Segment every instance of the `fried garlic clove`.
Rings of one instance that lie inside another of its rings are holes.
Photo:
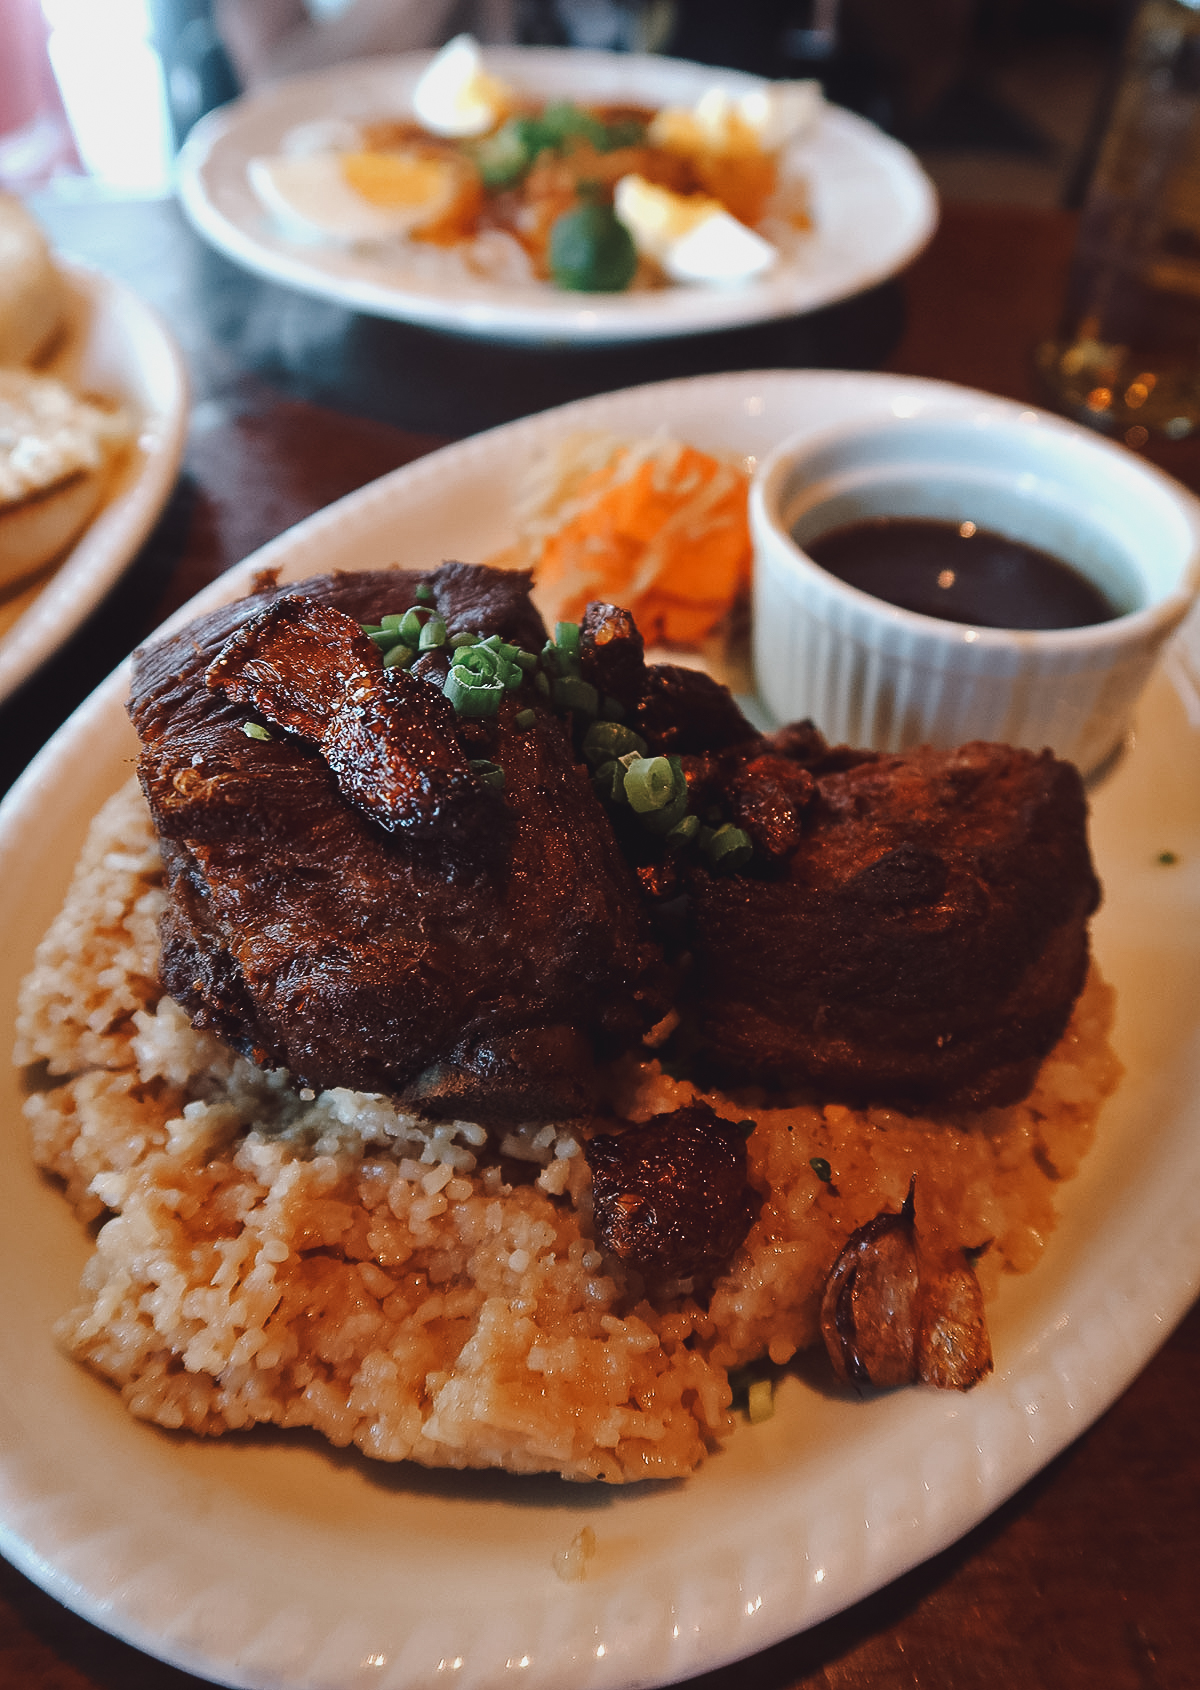
[[[844,1383],[886,1388],[919,1381],[945,1389],[968,1390],[991,1371],[993,1365],[981,1288],[965,1254],[949,1265],[924,1262],[917,1245],[913,1181],[900,1213],[883,1212],[851,1235],[830,1272],[821,1303],[821,1330],[834,1370]]]
[[[916,1361],[918,1378],[943,1389],[969,1390],[993,1370],[993,1360],[979,1281],[966,1259],[922,1281],[921,1294],[922,1311],[917,1334]]]
[[[913,1186],[900,1213],[881,1213],[850,1236],[829,1276],[821,1302],[821,1329],[835,1372],[844,1383],[888,1387],[915,1381],[917,1333],[920,1319],[920,1277],[913,1218]]]

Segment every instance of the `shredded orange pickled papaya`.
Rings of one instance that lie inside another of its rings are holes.
[[[648,643],[697,644],[715,631],[749,581],[751,552],[747,515],[747,478],[743,472],[684,443],[658,440],[647,446],[618,446],[610,460],[586,475],[566,502],[569,509],[562,524],[546,533],[534,561],[540,600],[555,604],[557,616],[577,621],[590,600],[618,602],[632,611]]]

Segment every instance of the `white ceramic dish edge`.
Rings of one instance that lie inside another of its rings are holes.
[[[66,343],[47,366],[49,374],[122,401],[133,414],[136,440],[105,503],[27,609],[0,640],[0,702],[16,691],[85,621],[130,564],[167,503],[178,476],[187,432],[189,383],[181,352],[157,313],[121,282],[84,265],[59,261],[72,295],[72,327]]]
[[[779,718],[811,716],[830,738],[892,751],[927,742],[947,747],[974,739],[1005,741],[1035,749],[1048,745],[1089,773],[1104,763],[1126,732],[1138,696],[1167,640],[1187,615],[1200,583],[1200,502],[1158,469],[1112,441],[1039,411],[988,412],[964,428],[960,412],[924,410],[915,418],[837,428],[779,445],[753,478],[749,519],[755,544],[755,666],[765,703]],[[1138,593],[1136,606],[1107,622],[1043,631],[964,626],[889,604],[821,569],[792,536],[793,523],[836,526],[863,513],[954,515],[1014,535],[1097,574],[1114,592]]]

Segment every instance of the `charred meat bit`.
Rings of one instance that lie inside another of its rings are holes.
[[[698,1101],[672,1113],[660,1114],[641,1126],[630,1126],[619,1134],[596,1134],[586,1145],[586,1157],[592,1173],[594,1211],[598,1238],[605,1249],[652,1279],[710,1277],[723,1269],[745,1238],[757,1214],[760,1201],[748,1182],[745,1136],[740,1126],[718,1117],[708,1104]]]
[[[883,1212],[857,1230],[846,1243],[828,1277],[821,1304],[821,1331],[834,1370],[843,1383],[886,1389],[919,1381],[950,1389],[969,1390],[992,1370],[992,1359],[979,1283],[961,1251],[953,1264],[931,1265],[922,1257],[915,1226],[915,1187],[912,1183],[900,1212]]]
[[[645,688],[631,722],[654,752],[683,754],[717,750],[758,740],[761,736],[743,714],[729,690],[702,671],[674,664],[647,665]]]
[[[630,611],[598,601],[587,605],[580,627],[580,662],[584,678],[594,685],[601,696],[615,699],[627,713],[635,710],[646,685],[643,639]]]
[[[746,761],[732,776],[727,789],[729,810],[734,823],[746,832],[755,848],[770,860],[780,860],[790,856],[800,845],[804,813],[816,790],[816,780],[808,770],[784,757],[764,754]]]
[[[605,697],[612,697],[624,708],[626,722],[640,734],[654,753],[689,753],[719,750],[732,745],[756,741],[762,737],[744,716],[728,689],[700,670],[670,664],[646,665],[642,637],[629,611],[597,601],[587,606],[580,628],[580,659],[583,676]]]
[[[234,702],[251,706],[270,723],[311,740],[327,763],[344,797],[388,831],[445,853],[444,860],[458,870],[493,864],[505,853],[512,825],[501,794],[477,781],[459,744],[453,708],[437,689],[398,670],[384,671],[377,651],[352,617],[329,605],[297,596],[280,598],[233,633],[206,672],[206,683]]]

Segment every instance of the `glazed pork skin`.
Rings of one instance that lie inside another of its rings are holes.
[[[514,727],[519,704],[508,699],[495,722],[459,724],[467,759],[488,758],[506,771],[492,819],[508,850],[465,884],[445,859],[446,838],[432,854],[393,834],[344,797],[315,744],[272,728],[268,741],[246,737],[247,707],[205,678],[234,632],[287,597],[345,609],[357,622],[408,608],[419,584],[429,585],[450,629],[499,634],[536,649],[546,637],[522,576],[449,564],[433,573],[374,572],[317,578],[286,589],[267,588],[136,654],[130,712],[143,746],[138,772],[162,842],[170,898],[162,926],[164,986],[194,1020],[261,1062],[289,1067],[297,1083],[388,1092],[430,1113],[501,1120],[576,1115],[591,1107],[594,1057],[630,1044],[666,1010],[660,983],[661,955],[651,939],[633,879],[560,721],[539,706],[534,730]],[[451,713],[437,687],[429,686],[431,702]]]
[[[817,740],[809,748],[816,790],[803,808],[801,837],[784,863],[758,875],[714,876],[697,864],[688,875],[694,967],[692,996],[705,1054],[721,1078],[816,1087],[847,1102],[890,1104],[908,1108],[974,1107],[1015,1102],[1029,1091],[1041,1061],[1061,1036],[1086,976],[1089,956],[1087,923],[1101,896],[1087,844],[1085,796],[1077,770],[1051,755],[974,742],[950,751],[923,748],[898,756],[824,754]],[[804,745],[804,735],[785,729],[775,747]],[[770,770],[772,741],[763,741],[754,760]],[[746,758],[741,797],[755,763]]]

